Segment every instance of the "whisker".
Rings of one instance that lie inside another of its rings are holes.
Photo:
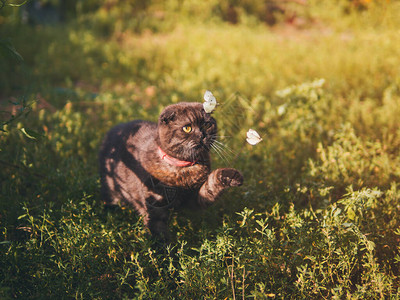
[[[217,155],[223,160],[227,162],[228,162],[227,160],[223,155],[218,148],[215,147],[215,145],[212,145],[212,148]]]
[[[214,141],[219,148],[227,152],[228,152],[233,155],[236,155],[237,153],[229,147],[223,143],[219,141]]]
[[[214,146],[214,150],[220,154],[220,156],[223,156],[224,157],[226,161],[231,161],[233,156],[222,149],[217,147],[218,146]]]
[[[230,138],[233,136],[226,136],[216,135],[212,135],[213,138]]]
[[[212,148],[215,152],[221,159],[227,163],[230,163],[230,160],[226,157],[226,153],[223,152],[223,149],[218,148],[217,145],[212,144],[211,146]]]

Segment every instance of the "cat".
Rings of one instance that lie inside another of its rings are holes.
[[[160,115],[157,123],[141,120],[137,120],[115,126],[107,134],[101,146],[99,154],[101,191],[101,195],[106,205],[126,204],[132,205],[143,218],[145,224],[153,235],[162,239],[168,239],[168,223],[170,208],[188,207],[192,209],[204,208],[215,202],[224,190],[229,187],[243,185],[243,176],[238,170],[231,168],[221,168],[211,171],[210,150],[217,137],[217,124],[215,119],[208,113],[204,111],[202,103],[188,102],[182,102],[167,106]]]

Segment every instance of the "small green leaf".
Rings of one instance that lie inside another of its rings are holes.
[[[367,241],[366,246],[367,250],[369,251],[373,251],[375,247],[375,243],[371,241]]]
[[[19,7],[27,3],[29,1],[27,0],[24,1],[20,3],[7,3],[8,6],[15,7]]]
[[[350,220],[355,220],[356,216],[356,214],[352,208],[350,206],[347,210],[347,215]]]
[[[29,129],[23,128],[21,128],[21,130],[24,134],[27,137],[31,139],[36,139],[43,136],[43,135],[35,131]]]
[[[17,62],[21,62],[23,61],[23,57],[18,53],[12,44],[9,39],[0,39],[0,54],[7,58],[11,58],[17,61]]]

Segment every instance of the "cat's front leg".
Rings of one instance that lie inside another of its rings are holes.
[[[153,207],[148,207],[148,213],[144,220],[145,224],[148,228],[153,236],[157,238],[159,241],[168,242],[169,240],[168,226],[169,210],[162,207],[157,207],[151,206]]]
[[[207,180],[202,186],[199,191],[198,196],[198,202],[201,206],[205,207],[213,203],[221,194],[225,189],[229,187],[238,186],[242,185],[244,180],[242,174],[238,170],[231,168],[220,168],[222,169],[217,169],[210,173]]]

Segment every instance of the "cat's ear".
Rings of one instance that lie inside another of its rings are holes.
[[[166,124],[167,124],[172,121],[175,120],[176,114],[176,112],[171,110],[167,110],[169,109],[165,110],[164,110],[160,116],[160,122]]]

